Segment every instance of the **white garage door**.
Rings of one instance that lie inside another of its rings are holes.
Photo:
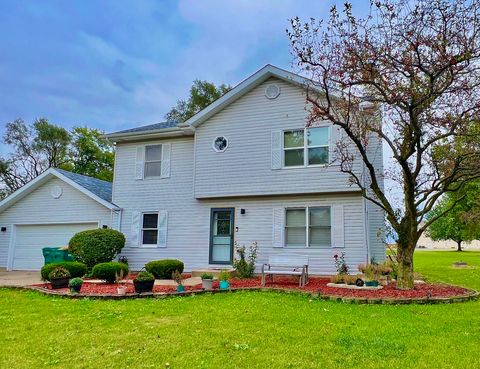
[[[39,270],[44,264],[44,259],[41,248],[48,247],[66,246],[71,237],[76,233],[85,230],[98,228],[98,223],[78,223],[76,224],[59,224],[37,225],[20,225],[16,226],[13,266],[13,270]]]

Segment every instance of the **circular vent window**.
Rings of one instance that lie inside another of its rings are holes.
[[[223,136],[219,136],[215,138],[213,142],[213,149],[217,152],[223,152],[227,149],[228,145],[228,141],[226,137]]]
[[[278,97],[280,93],[280,87],[277,85],[273,84],[268,86],[265,88],[265,96],[269,99],[274,99]]]

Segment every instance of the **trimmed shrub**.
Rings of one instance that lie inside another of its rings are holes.
[[[74,235],[69,242],[69,252],[74,256],[75,260],[86,264],[89,269],[92,269],[96,264],[110,262],[121,252],[125,244],[125,236],[120,232],[110,229],[94,229],[80,232]]]
[[[153,274],[145,271],[142,271],[138,273],[139,274],[135,277],[134,281],[142,282],[153,281],[155,280],[155,278]]]
[[[123,276],[126,276],[130,270],[126,264],[117,262],[107,262],[105,263],[101,263],[94,266],[91,274],[93,278],[104,280],[108,283],[114,283],[116,280],[116,275],[123,273]]]
[[[51,271],[58,267],[62,267],[69,271],[71,278],[82,277],[87,273],[87,268],[85,264],[78,262],[68,261],[60,262],[48,264],[43,266],[41,270],[41,274],[42,280],[49,281],[49,275]]]
[[[174,272],[177,271],[180,273],[182,273],[184,269],[184,264],[182,261],[174,259],[165,259],[163,260],[151,261],[144,266],[146,270],[154,275],[156,279],[171,279]]]

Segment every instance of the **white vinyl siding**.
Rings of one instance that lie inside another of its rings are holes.
[[[291,167],[283,170],[283,132],[291,130],[304,130],[308,113],[305,108],[305,97],[303,88],[272,78],[246,94],[196,128],[194,150],[194,196],[198,199],[230,197],[295,194],[304,194],[359,191],[348,182],[348,176],[340,171],[337,162],[333,165],[316,165]],[[219,136],[229,137],[229,148],[221,156],[212,149],[212,140]],[[333,161],[334,157],[330,153],[335,146],[335,140],[339,139],[338,130],[330,129],[330,125],[325,122],[317,122],[318,127],[329,127],[331,134],[329,145],[329,162]],[[270,83],[278,84],[282,92],[275,100],[269,100],[264,96],[265,86]],[[361,160],[354,162],[354,169],[360,174],[362,169]],[[214,167],[216,173],[222,173],[218,176],[211,172]]]

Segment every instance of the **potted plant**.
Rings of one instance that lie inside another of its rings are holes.
[[[230,273],[225,270],[222,270],[219,275],[220,285],[220,289],[224,290],[229,289],[229,281],[231,277]]]
[[[375,265],[371,264],[367,264],[364,271],[365,277],[365,286],[368,287],[377,287],[379,284],[379,272]]]
[[[126,295],[127,287],[124,285],[120,285],[120,281],[124,279],[124,272],[123,270],[119,270],[121,271],[115,273],[115,283],[117,286],[117,294],[122,296]]]
[[[83,284],[83,280],[81,278],[77,277],[76,278],[72,278],[69,282],[70,291],[73,293],[79,293]]]
[[[52,289],[67,288],[69,284],[70,274],[66,268],[62,267],[57,267],[51,271],[49,275],[49,279],[51,283]]]
[[[183,277],[181,273],[177,270],[175,270],[172,274],[172,278],[177,284],[177,289],[176,287],[177,292],[183,292],[185,291],[185,287],[183,285]]]
[[[146,271],[140,271],[134,279],[133,282],[136,294],[137,293],[153,292],[152,291],[154,286],[155,280],[155,278],[153,274]]]
[[[212,290],[213,282],[213,278],[214,278],[213,274],[207,273],[203,273],[201,276],[202,284],[202,288],[205,290]]]

